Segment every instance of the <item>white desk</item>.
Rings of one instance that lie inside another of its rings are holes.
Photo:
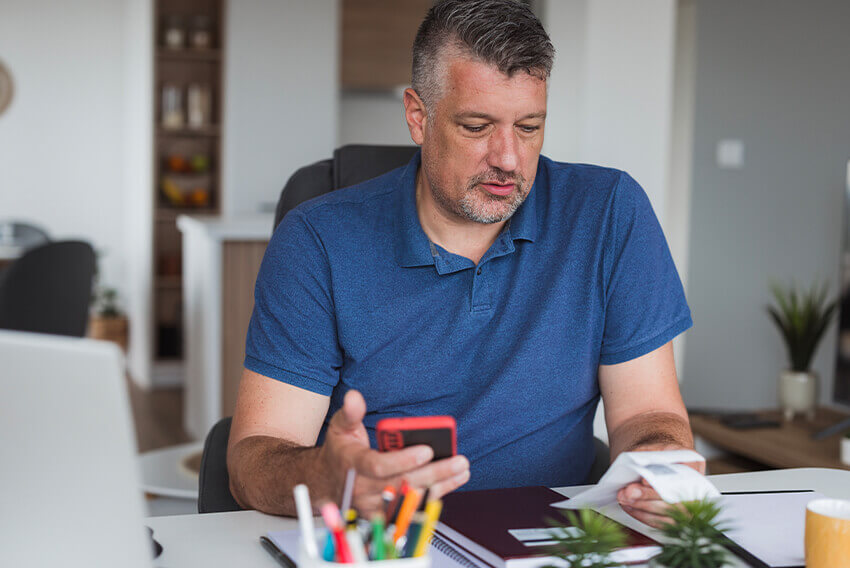
[[[169,568],[198,567],[208,568],[241,566],[263,568],[279,568],[277,564],[259,544],[258,537],[270,531],[298,528],[296,520],[265,515],[254,511],[148,518],[146,524],[155,530],[155,537],[164,547],[164,553],[155,561],[155,565]],[[710,476],[711,481],[722,491],[758,491],[788,489],[812,489],[831,497],[850,499],[850,471],[812,468]],[[570,496],[576,494],[583,487],[558,488],[563,495]],[[644,526],[629,517],[626,523],[638,530],[645,530]]]

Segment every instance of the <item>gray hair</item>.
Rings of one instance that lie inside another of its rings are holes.
[[[432,115],[434,106],[441,95],[443,68],[441,56],[449,48],[456,49],[459,55],[466,55],[494,66],[509,77],[521,70],[544,80],[549,79],[554,57],[554,48],[543,26],[526,4],[515,0],[443,0],[436,3],[428,12],[419,29],[413,45],[412,87],[424,102],[429,115]]]

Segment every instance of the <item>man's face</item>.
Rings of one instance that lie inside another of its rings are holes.
[[[441,97],[425,122],[422,141],[423,189],[429,190],[441,212],[451,218],[479,223],[496,223],[508,219],[528,195],[534,180],[543,139],[546,110],[546,82],[521,71],[509,78],[494,66],[463,57],[452,57],[447,61]]]

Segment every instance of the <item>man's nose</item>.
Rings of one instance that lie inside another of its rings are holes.
[[[516,170],[519,164],[518,147],[518,141],[516,135],[512,128],[497,129],[490,137],[488,151],[488,165],[506,172],[512,172]]]

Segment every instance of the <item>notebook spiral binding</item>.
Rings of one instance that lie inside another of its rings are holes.
[[[464,568],[481,568],[480,566],[469,559],[455,549],[449,544],[440,538],[437,534],[432,534],[431,546]]]

